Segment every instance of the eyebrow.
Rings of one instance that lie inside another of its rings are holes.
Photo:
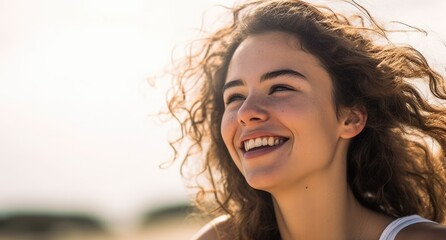
[[[300,78],[307,79],[303,74],[294,70],[288,69],[279,69],[281,70],[277,70],[263,74],[260,79],[260,82],[273,79],[278,77],[280,76],[289,75]],[[225,83],[222,90],[223,92],[228,89],[234,87],[238,86],[242,86],[245,84],[239,79],[228,82],[226,83]]]
[[[280,69],[282,70],[278,70],[266,73],[261,76],[260,82],[262,82],[266,80],[270,80],[276,78],[280,76],[286,75],[290,75],[292,76],[306,79],[306,77],[301,73],[294,70],[288,69]]]

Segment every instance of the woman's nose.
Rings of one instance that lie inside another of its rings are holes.
[[[238,120],[241,125],[245,126],[262,122],[267,120],[268,118],[268,112],[267,112],[265,103],[260,99],[257,97],[249,97],[247,98],[246,98],[241,106],[238,111]]]

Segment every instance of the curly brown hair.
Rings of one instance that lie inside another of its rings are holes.
[[[249,36],[271,31],[280,31],[292,34],[300,40],[304,50],[316,56],[333,79],[333,95],[337,112],[342,107],[363,107],[368,112],[368,119],[364,130],[350,142],[347,159],[348,183],[358,201],[367,208],[393,217],[398,217],[414,214],[439,222],[445,222],[446,200],[446,109],[444,105],[427,101],[414,84],[418,81],[425,81],[435,99],[446,100],[445,79],[429,66],[424,56],[411,46],[394,44],[388,38],[388,30],[378,24],[365,9],[354,1],[346,1],[358,10],[357,14],[346,16],[335,12],[325,6],[319,6],[298,0],[264,0],[248,2],[230,9],[233,17],[228,25],[200,40],[198,49],[193,46],[191,53],[178,66],[179,72],[174,78],[174,83],[168,103],[170,114],[180,123],[182,135],[171,143],[177,156],[182,143],[188,144],[186,155],[182,157],[182,174],[186,177],[205,176],[208,182],[200,185],[197,197],[197,204],[202,206],[210,198],[215,204],[214,213],[231,215],[230,222],[237,239],[280,239],[270,193],[251,188],[232,160],[225,146],[220,132],[222,115],[225,109],[222,96],[222,89],[230,59],[241,42]],[[187,166],[195,166],[195,172],[186,172]],[[205,159],[196,159],[193,155],[200,155]]]

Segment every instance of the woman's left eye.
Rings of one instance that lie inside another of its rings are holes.
[[[294,91],[295,89],[289,86],[283,85],[273,85],[270,90],[270,94],[275,93],[273,92],[286,91]]]

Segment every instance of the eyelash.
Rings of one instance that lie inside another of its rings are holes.
[[[228,96],[227,100],[225,102],[226,106],[227,105],[233,102],[244,98],[244,96],[240,94],[233,94],[229,96]]]
[[[270,89],[269,94],[273,94],[274,92],[289,91],[295,91],[295,89],[289,86],[280,84],[278,85],[273,85]],[[232,94],[231,96],[230,94],[225,102],[226,106],[227,105],[235,101],[240,100],[245,98],[246,97],[240,94]]]
[[[284,85],[278,84],[280,85],[273,85],[270,90],[269,93],[270,94],[271,94],[277,91],[294,91],[295,89],[289,86],[285,85]],[[282,90],[276,90],[280,88]]]

